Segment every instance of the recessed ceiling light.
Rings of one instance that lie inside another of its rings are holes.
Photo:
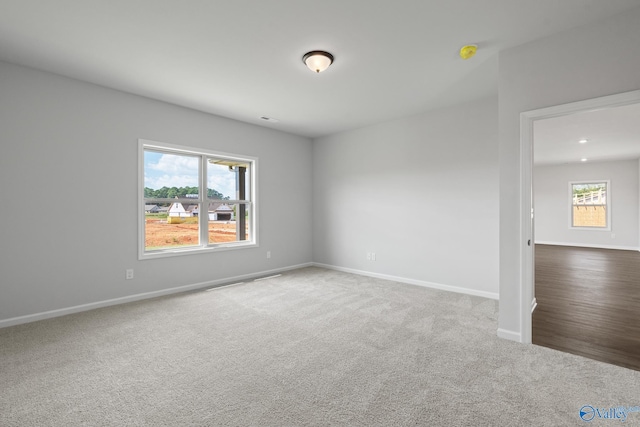
[[[582,157],[581,162],[585,162],[589,159],[586,158],[583,158]]]
[[[272,118],[265,116],[261,116],[260,119],[266,121],[273,123],[276,123],[280,121],[277,119]]]
[[[588,140],[586,139],[582,139],[578,141],[580,144],[584,144],[588,142]]]

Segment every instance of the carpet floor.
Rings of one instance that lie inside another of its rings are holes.
[[[640,425],[640,372],[532,345],[523,345],[496,337],[498,306],[497,301],[317,268],[304,268],[264,280],[136,302],[0,329],[0,426],[526,426],[582,426],[589,417],[594,425],[611,425],[625,416],[625,425]]]

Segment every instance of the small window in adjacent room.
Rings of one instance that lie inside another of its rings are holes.
[[[610,229],[610,186],[609,181],[595,181],[591,182],[570,182],[571,211],[571,220],[570,227],[577,228],[607,230]]]
[[[249,157],[140,140],[139,145],[139,185],[140,211],[139,253],[140,259],[177,255],[210,250],[231,249],[257,245],[256,196],[256,181],[257,159]]]

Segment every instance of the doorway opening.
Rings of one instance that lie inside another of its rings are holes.
[[[532,314],[537,304],[535,293],[535,250],[536,232],[537,206],[535,206],[533,185],[536,136],[533,129],[544,120],[575,115],[581,113],[601,111],[640,103],[640,90],[609,96],[521,113],[521,182],[522,188],[521,211],[521,234],[524,242],[531,242],[530,250],[522,251],[521,268],[522,279],[520,284],[521,306],[521,342],[532,343]],[[635,235],[636,249],[639,244],[640,236]],[[557,145],[554,151],[562,151]],[[567,228],[570,217],[566,218]],[[582,157],[576,162],[584,162]],[[640,224],[640,219],[636,218],[636,222]],[[570,212],[568,206],[565,211]],[[615,193],[615,182],[613,188]]]

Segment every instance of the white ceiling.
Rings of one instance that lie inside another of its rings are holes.
[[[0,59],[243,121],[310,137],[335,133],[497,93],[497,51],[617,14],[639,6],[638,0],[326,0],[318,1],[296,0],[0,0]],[[335,62],[326,72],[315,75],[300,61],[303,54],[315,49],[327,50],[335,56]],[[478,43],[478,55],[464,62],[456,55],[461,45]],[[261,115],[279,119],[278,123],[264,122]]]
[[[596,162],[640,158],[640,104],[625,106],[575,114],[542,120],[534,122],[534,163],[538,165],[549,164],[559,164],[582,163],[581,159],[585,158],[589,162]],[[578,143],[582,139],[586,139],[588,143]]]

